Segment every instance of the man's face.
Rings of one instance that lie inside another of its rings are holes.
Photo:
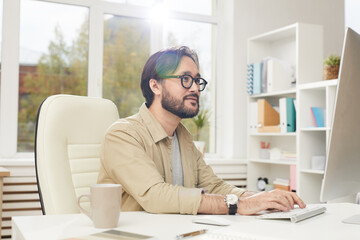
[[[163,87],[161,103],[163,108],[168,111],[172,113],[180,118],[191,118],[197,115],[199,111],[199,101],[200,93],[196,84],[194,82],[190,89],[186,89],[182,87],[180,78],[172,78],[170,79],[165,79],[162,85]],[[197,66],[191,58],[184,56],[181,60],[179,65],[175,72],[170,75],[182,75],[187,74],[193,77],[200,77]]]

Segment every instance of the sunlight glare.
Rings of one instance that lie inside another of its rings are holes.
[[[151,8],[151,12],[150,16],[152,21],[157,22],[165,22],[168,18],[169,13],[168,8],[161,4],[158,4]]]

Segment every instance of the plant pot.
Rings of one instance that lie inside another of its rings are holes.
[[[324,65],[323,72],[323,80],[337,79],[338,77],[339,69],[339,65],[332,66],[326,65],[325,67]]]
[[[193,141],[197,149],[204,155],[205,155],[206,145],[205,141]]]

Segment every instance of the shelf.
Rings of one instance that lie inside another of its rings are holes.
[[[249,41],[255,41],[272,42],[286,38],[293,37],[295,37],[298,24],[293,24],[282,28],[267,32],[257,36],[250,38]]]
[[[299,171],[303,173],[318,174],[324,174],[324,170],[317,170],[309,169],[306,169]]]
[[[269,164],[287,165],[296,165],[296,159],[291,160],[287,159],[279,159],[275,160],[265,159],[249,159],[250,162],[262,163]]]
[[[247,179],[248,189],[257,189],[256,183],[259,177],[267,177],[268,179],[285,178],[296,175],[297,184],[297,192],[305,202],[314,203],[319,202],[320,186],[324,171],[312,170],[312,156],[325,155],[328,149],[333,111],[338,83],[337,79],[322,81],[323,57],[323,27],[319,25],[298,23],[259,35],[248,39],[248,63],[258,63],[269,57],[277,58],[295,67],[296,85],[290,83],[290,79],[280,72],[270,71],[270,88],[276,91],[248,96],[248,141],[247,152],[248,156]],[[255,114],[257,109],[256,104],[259,99],[266,99],[270,105],[280,108],[280,98],[296,98],[296,132],[286,133],[257,133],[258,121],[259,116]],[[283,158],[287,155],[278,155],[281,159],[260,159],[260,144],[261,140],[270,144],[272,148],[277,148],[284,152],[296,152],[296,158]],[[322,127],[316,127],[310,107],[320,107],[324,109],[324,120],[327,124]],[[310,169],[303,169],[306,165]]]
[[[289,133],[259,133],[249,134],[249,136],[295,136],[297,135],[296,132],[291,132]]]
[[[311,132],[322,131],[326,131],[331,129],[327,127],[304,127],[306,128],[301,128],[300,131]]]
[[[271,92],[269,93],[263,93],[249,96],[251,97],[249,98],[257,98],[270,97],[275,96],[273,97],[287,96],[291,95],[296,94],[296,88],[291,89],[282,91]]]
[[[297,87],[301,90],[305,90],[309,89],[324,88],[328,86],[337,86],[338,79],[334,79],[332,80],[321,81],[310,83],[301,84]]]

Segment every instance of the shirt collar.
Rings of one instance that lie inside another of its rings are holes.
[[[161,125],[151,112],[149,110],[146,106],[144,102],[140,108],[139,113],[151,135],[155,143],[159,142],[163,139],[168,137],[167,133],[165,131]],[[187,138],[192,140],[192,136],[188,131],[185,126],[181,123],[180,122],[176,129],[177,135],[179,140],[180,135]]]
[[[167,134],[161,125],[154,116],[149,110],[146,106],[144,102],[140,108],[139,113],[149,131],[155,143],[167,137],[168,136]]]

